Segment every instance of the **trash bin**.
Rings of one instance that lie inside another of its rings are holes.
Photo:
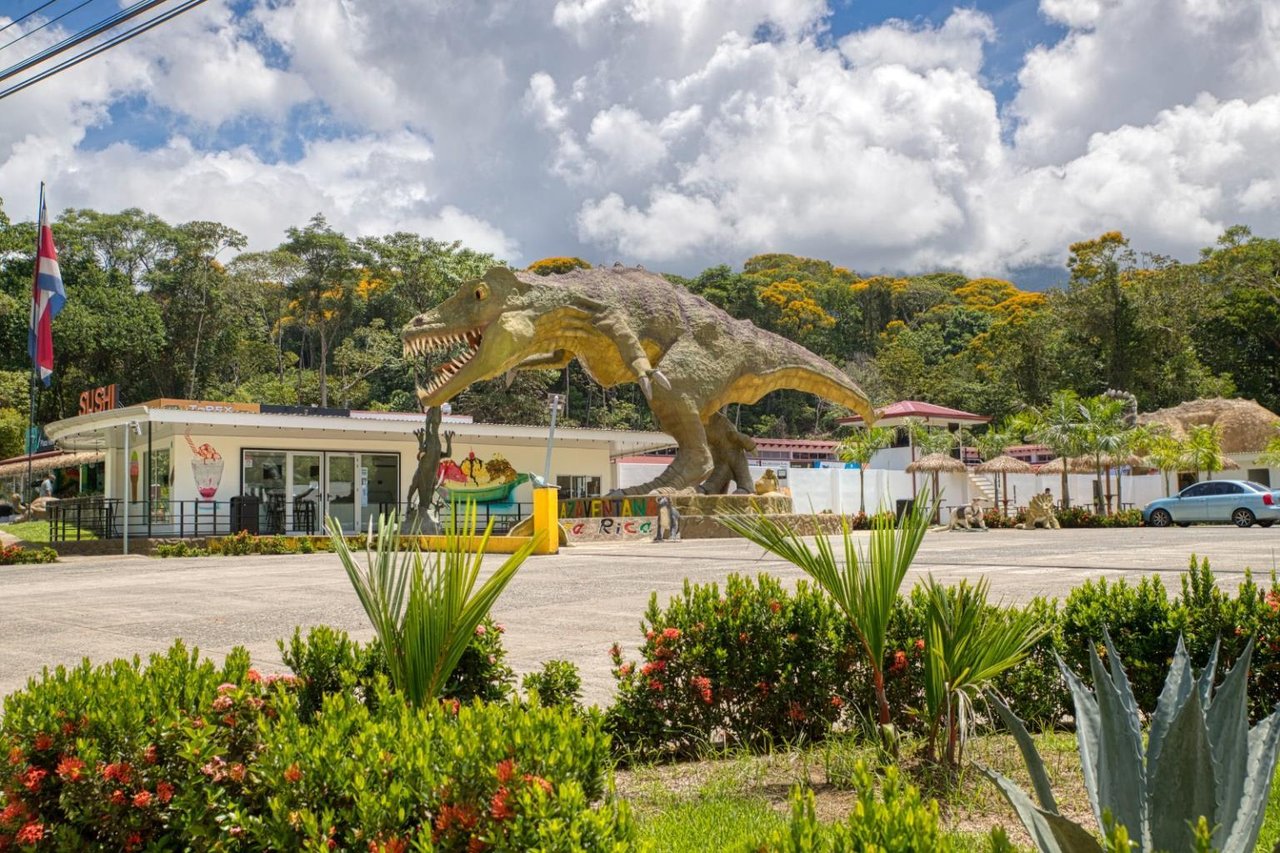
[[[230,498],[231,533],[246,532],[252,535],[258,535],[260,531],[260,516],[261,498],[251,495],[241,495]]]
[[[912,512],[914,507],[914,499],[897,499],[896,504],[895,515],[896,521],[900,523],[904,517]]]

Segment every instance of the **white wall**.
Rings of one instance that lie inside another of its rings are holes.
[[[857,513],[860,505],[859,491],[860,471],[856,469],[834,468],[821,469],[793,468],[788,471],[788,482],[796,511],[804,513],[829,511],[845,514]],[[898,499],[911,499],[916,492],[932,485],[931,475],[916,475],[914,491],[912,476],[904,471],[872,467],[866,469],[865,506],[869,514],[883,507],[893,509]],[[1010,507],[1026,506],[1032,496],[1048,488],[1058,501],[1062,476],[1026,474],[1008,476]],[[1124,503],[1141,507],[1164,494],[1164,486],[1160,475],[1124,475],[1122,493]],[[939,475],[942,504],[951,506],[969,503],[972,489],[965,473]],[[621,463],[617,465],[619,485],[623,488],[645,482],[661,473],[666,464]],[[1080,506],[1091,503],[1093,475],[1070,474],[1069,487],[1073,505]],[[759,477],[763,469],[751,468],[752,476]],[[1114,496],[1116,488],[1113,474],[1112,491]],[[1002,482],[1001,504],[1005,499]]]

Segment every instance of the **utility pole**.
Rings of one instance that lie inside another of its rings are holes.
[[[557,416],[564,404],[566,397],[560,394],[553,393],[548,395],[548,403],[550,410],[550,424],[543,479],[546,486],[552,486],[550,479],[553,445]]]

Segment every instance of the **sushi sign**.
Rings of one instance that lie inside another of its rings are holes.
[[[79,397],[79,415],[85,415],[117,409],[118,401],[117,384],[111,384],[82,392]]]

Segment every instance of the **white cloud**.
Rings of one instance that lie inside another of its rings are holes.
[[[1280,233],[1280,171],[1274,155],[1280,96],[1280,4],[1253,0],[1040,0],[1041,14],[1069,29],[1063,41],[1029,51],[1003,116],[983,73],[984,53],[1001,37],[989,16],[958,8],[939,24],[892,21],[831,41],[824,0],[494,0],[483,5],[446,0],[262,0],[237,17],[223,0],[213,0],[174,23],[6,101],[0,115],[0,189],[17,217],[34,176],[44,176],[56,205],[148,208],[171,220],[220,219],[249,233],[255,247],[275,245],[285,229],[319,212],[353,235],[407,229],[468,243],[518,261],[562,253],[687,271],[765,251],[793,251],[824,257],[862,271],[953,265],[975,273],[1061,260],[1069,243],[1120,227],[1141,247],[1187,257],[1229,223],[1245,223],[1261,233]],[[335,139],[306,141],[292,163],[243,146],[206,151],[207,138],[225,138],[246,118],[285,134],[300,104],[309,104]],[[157,143],[90,149],[85,142],[123,98],[143,99],[187,118]]]
[[[977,76],[982,66],[984,45],[996,39],[996,28],[989,17],[972,9],[957,9],[948,18],[942,27],[935,29],[925,26],[915,26],[902,20],[892,20],[881,26],[851,34],[840,41],[840,50],[856,65],[876,65],[899,64],[916,71],[926,71],[936,68],[947,68]]]
[[[1083,153],[1091,134],[1151,123],[1162,110],[1192,102],[1202,93],[1221,99],[1257,100],[1280,89],[1280,3],[1251,0],[1042,0],[1041,9],[1047,15],[1073,28],[1058,45],[1031,50],[1018,77],[1020,88],[1010,111],[1018,123],[1016,138],[1019,155],[1032,164],[1060,162]]]

